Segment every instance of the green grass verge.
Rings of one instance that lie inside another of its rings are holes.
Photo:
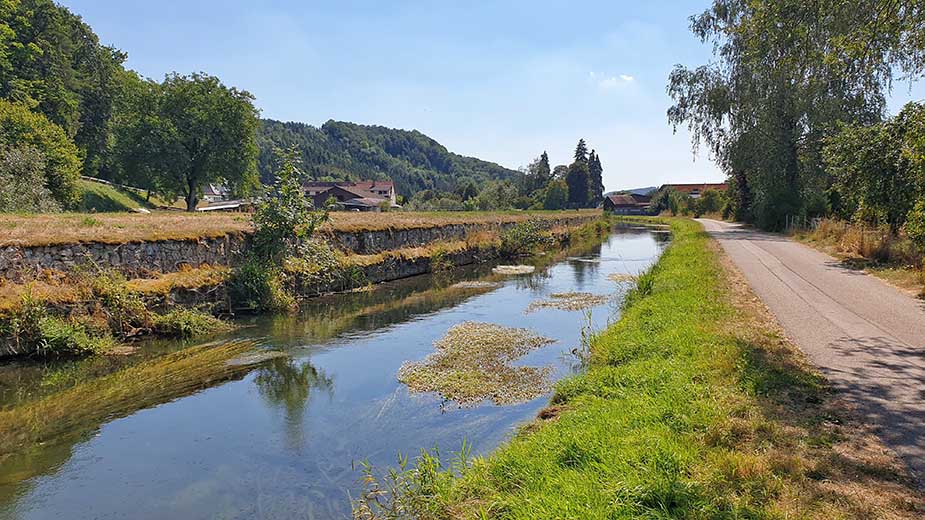
[[[847,461],[843,452],[832,448],[841,439],[831,425],[837,421],[818,404],[827,399],[822,379],[810,372],[775,332],[759,331],[761,320],[742,304],[708,237],[694,221],[672,219],[673,242],[652,271],[630,296],[621,320],[593,339],[589,372],[559,383],[551,407],[513,439],[490,456],[453,464],[451,472],[431,453],[423,452],[416,462],[384,476],[367,467],[365,492],[355,504],[355,518],[623,519],[628,518],[915,518],[914,492],[908,483],[884,482],[892,469],[884,470],[877,461]]]
[[[150,208],[151,204],[147,203],[141,195],[106,184],[80,179],[79,184],[81,199],[77,211],[82,212],[129,212],[139,208]]]

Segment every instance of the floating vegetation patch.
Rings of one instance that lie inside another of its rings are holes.
[[[630,274],[622,273],[611,273],[608,277],[608,279],[616,283],[633,282],[637,280],[638,276]]]
[[[496,274],[507,275],[515,275],[530,274],[534,272],[536,268],[534,266],[524,265],[500,265],[493,268],[492,272]]]
[[[526,329],[506,327],[494,324],[478,322],[465,322],[451,328],[443,338],[435,342],[436,352],[421,361],[405,363],[398,372],[398,379],[414,392],[436,392],[464,407],[473,406],[489,398],[497,405],[511,404],[528,401],[547,392],[550,388],[549,379],[551,368],[513,366],[509,363],[535,349],[554,342],[556,340],[537,335]]]
[[[451,286],[451,288],[458,289],[486,289],[497,288],[501,286],[502,284],[498,282],[482,281],[463,281],[455,284]]]
[[[607,301],[606,296],[580,292],[568,292],[564,293],[555,293],[551,294],[549,299],[539,300],[533,302],[527,307],[526,314],[542,308],[553,308],[561,310],[572,311],[582,310],[601,305]]]

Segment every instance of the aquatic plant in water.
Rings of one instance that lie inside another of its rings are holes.
[[[496,274],[507,275],[511,275],[530,274],[535,271],[535,267],[527,265],[500,265],[493,268],[492,272]]]
[[[500,287],[502,284],[498,282],[482,281],[462,281],[452,285],[451,288],[456,289],[488,289]]]
[[[565,293],[555,293],[551,294],[549,299],[538,300],[531,303],[528,307],[525,312],[530,313],[543,308],[552,308],[561,310],[572,311],[583,310],[600,305],[606,302],[608,298],[607,296],[581,292],[567,292]]]
[[[423,360],[405,363],[398,372],[398,379],[414,392],[436,392],[462,406],[473,406],[488,398],[498,405],[526,402],[548,391],[551,371],[550,367],[533,367],[513,366],[509,363],[538,348],[552,343],[556,340],[537,335],[527,329],[506,327],[494,324],[478,322],[465,322],[451,328],[443,338],[435,342],[436,352]]]
[[[639,277],[636,275],[628,274],[624,273],[611,273],[608,277],[608,279],[616,283],[633,282]]]

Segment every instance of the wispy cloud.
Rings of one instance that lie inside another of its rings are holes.
[[[636,80],[632,75],[624,74],[620,74],[616,76],[600,76],[592,70],[589,74],[590,79],[602,90],[611,90],[627,84],[631,83]]]

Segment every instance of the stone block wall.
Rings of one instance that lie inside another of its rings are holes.
[[[174,272],[185,266],[197,267],[204,264],[217,265],[233,265],[247,247],[248,235],[241,233],[215,238],[192,240],[173,240],[116,244],[88,243],[26,247],[11,246],[0,248],[0,276],[7,280],[19,282],[29,280],[46,271],[65,273],[81,266],[90,265],[117,269],[128,277],[144,277],[154,273]],[[509,222],[500,224],[461,224],[407,229],[326,233],[325,237],[332,245],[346,252],[358,254],[373,254],[389,250],[421,246],[437,241],[463,239],[471,233],[509,228],[516,223]],[[589,215],[543,220],[548,227],[565,226],[577,226],[599,217]]]

